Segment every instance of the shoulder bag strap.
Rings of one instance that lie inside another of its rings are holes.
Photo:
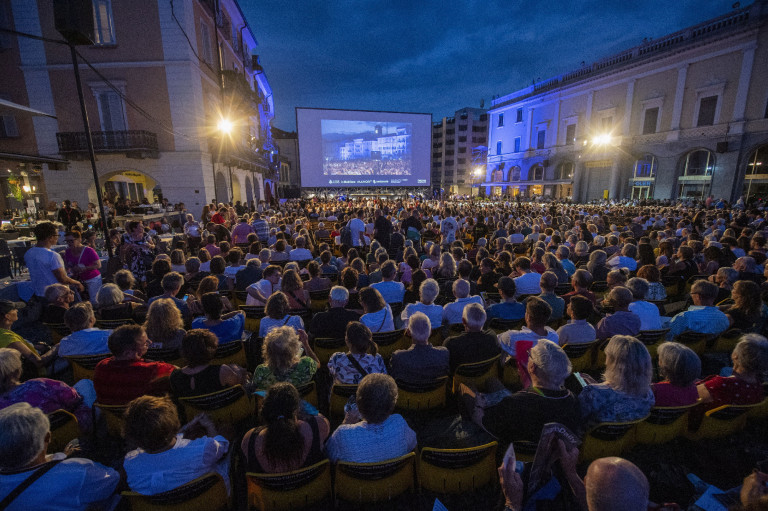
[[[353,356],[351,353],[347,353],[346,355],[348,359],[355,369],[364,377],[369,374]]]
[[[307,307],[306,302],[305,302],[296,296],[295,292],[291,291],[291,295],[296,301],[298,303],[304,308],[306,309]]]
[[[5,509],[30,486],[36,481],[53,468],[63,460],[58,460],[46,463],[39,468],[28,477],[4,498],[0,503],[0,509]]]

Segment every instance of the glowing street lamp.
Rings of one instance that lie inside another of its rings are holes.
[[[233,124],[229,119],[223,118],[218,122],[218,123],[217,127],[220,132],[224,134],[230,134],[233,128]]]
[[[593,139],[593,143],[597,145],[608,145],[611,143],[612,139],[611,135],[606,133],[607,134],[602,134],[598,135]]]
[[[470,197],[472,197],[474,188],[475,180],[479,178],[483,175],[483,169],[480,167],[476,167],[473,173],[472,174],[472,187],[470,191]],[[478,191],[478,197],[479,195],[479,189]]]

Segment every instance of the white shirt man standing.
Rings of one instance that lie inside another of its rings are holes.
[[[352,241],[354,247],[361,247],[364,243],[365,227],[365,223],[358,217],[362,216],[363,212],[364,211],[360,210],[355,213],[353,213],[348,225],[352,233]]]

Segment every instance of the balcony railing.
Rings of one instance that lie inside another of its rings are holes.
[[[128,131],[106,131],[92,132],[94,152],[99,153],[126,153],[126,157],[141,158],[159,158],[159,152],[156,133],[142,130],[130,130]],[[81,157],[86,158],[88,153],[85,132],[62,132],[57,134],[59,153],[76,158]]]

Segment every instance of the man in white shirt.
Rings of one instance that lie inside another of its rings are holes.
[[[34,229],[34,234],[38,242],[25,253],[24,260],[29,272],[34,295],[44,299],[46,287],[52,284],[59,283],[77,288],[80,292],[84,291],[84,284],[67,276],[62,257],[50,248],[58,241],[58,231],[52,222],[40,222]]]
[[[640,330],[657,330],[662,328],[662,321],[658,307],[654,304],[644,300],[649,290],[649,284],[647,280],[636,277],[628,280],[626,286],[632,294],[633,301],[629,306],[629,311],[640,317],[641,323]]]
[[[281,289],[281,276],[282,268],[276,265],[270,265],[264,270],[262,279],[246,288],[248,294],[246,302],[246,305],[251,305],[264,306],[271,294]]]
[[[484,306],[481,296],[469,296],[470,290],[470,285],[468,281],[462,279],[458,279],[453,284],[452,290],[456,300],[444,306],[443,313],[443,324],[449,325],[462,323],[463,312],[465,307],[471,303],[477,303]]]
[[[312,253],[306,248],[306,239],[302,236],[296,237],[296,248],[290,251],[289,256],[290,261],[307,261],[312,259]]]
[[[517,274],[518,276],[514,278],[517,293],[516,297],[523,295],[538,295],[540,292],[540,283],[541,275],[531,271],[531,262],[529,258],[525,257],[519,257],[514,260],[513,267],[513,275]]]
[[[405,291],[405,286],[400,282],[395,282],[394,279],[397,273],[396,265],[394,261],[388,259],[381,267],[382,282],[370,284],[372,288],[377,289],[388,304],[397,303],[402,303]]]
[[[540,339],[547,339],[559,345],[559,339],[557,333],[551,328],[546,325],[550,317],[552,309],[545,301],[537,297],[530,297],[526,302],[526,313],[525,317],[526,325],[520,331],[510,330],[499,335],[498,339],[502,348],[511,358],[516,356],[515,342],[519,341],[533,341],[534,345]]]
[[[348,225],[351,231],[352,237],[353,247],[361,247],[364,242],[365,228],[365,224],[359,217],[363,215],[363,211],[361,210],[351,214],[353,215],[349,222]]]

